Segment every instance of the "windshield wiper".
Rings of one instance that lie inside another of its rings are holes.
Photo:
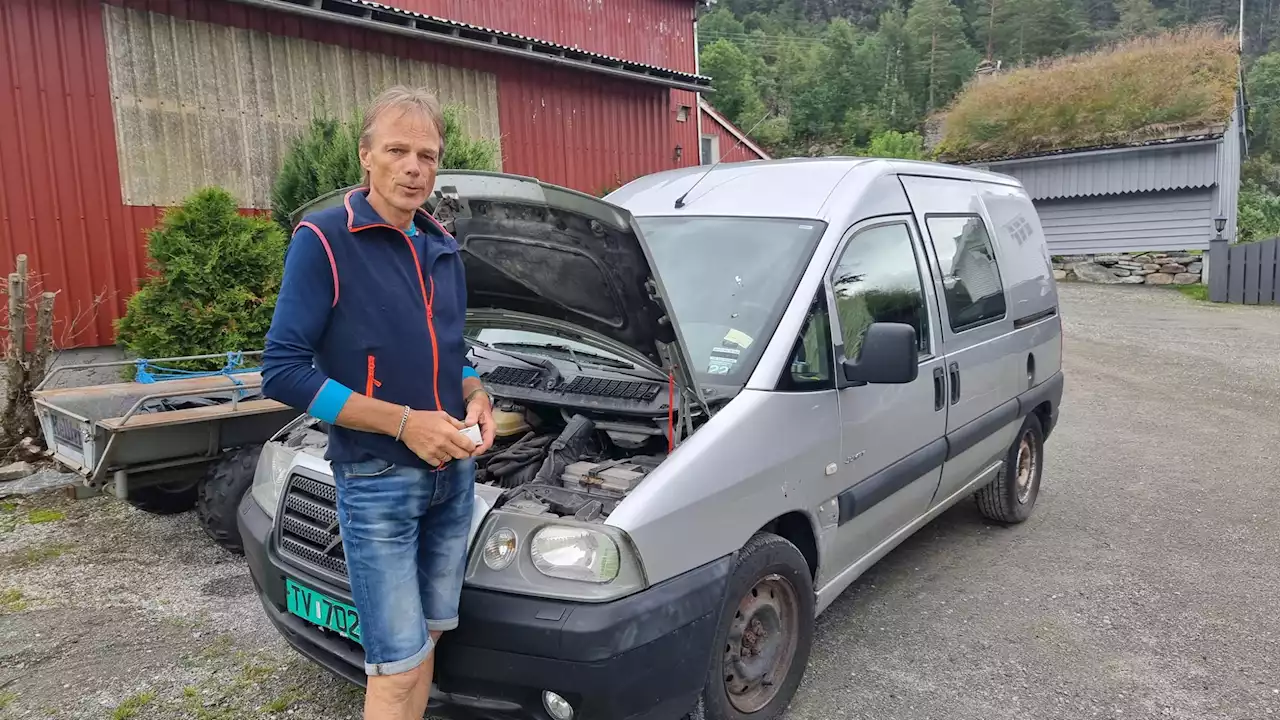
[[[579,363],[578,357],[590,358],[604,363],[607,367],[630,368],[635,367],[630,363],[604,355],[582,350],[575,350],[568,345],[551,343],[497,342],[492,345],[496,349],[507,348],[514,349],[547,350],[562,352],[567,354],[572,362]]]

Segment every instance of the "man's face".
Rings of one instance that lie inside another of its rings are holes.
[[[440,137],[436,126],[425,113],[393,109],[383,114],[373,124],[368,146],[360,149],[361,164],[368,174],[371,192],[396,209],[411,213],[421,206],[434,186],[439,161]]]

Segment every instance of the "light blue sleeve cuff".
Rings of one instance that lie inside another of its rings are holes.
[[[327,379],[316,395],[308,409],[308,413],[322,421],[332,424],[337,424],[337,419],[347,400],[352,394],[352,390],[331,379]]]
[[[462,373],[462,378],[465,379],[471,377],[478,378],[479,374],[477,370],[473,367],[464,365]]]

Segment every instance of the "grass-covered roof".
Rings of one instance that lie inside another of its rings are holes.
[[[1191,28],[1129,41],[1094,52],[1055,59],[993,75],[975,76],[939,119],[941,136],[935,148],[942,161],[964,162],[1033,155],[1065,150],[1117,146],[1223,132],[1232,111],[1238,80],[1239,57],[1235,38],[1207,28]]]

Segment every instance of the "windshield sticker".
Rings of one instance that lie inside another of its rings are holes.
[[[724,336],[723,341],[726,343],[730,343],[744,349],[750,346],[753,340],[750,336],[736,329],[732,329]]]

